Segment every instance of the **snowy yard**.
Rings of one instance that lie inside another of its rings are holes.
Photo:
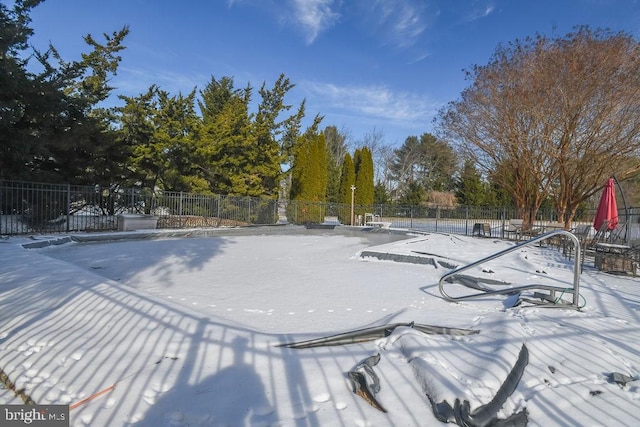
[[[582,310],[521,306],[509,307],[503,295],[456,303],[443,300],[437,282],[448,269],[442,265],[463,265],[511,246],[513,242],[453,235],[368,232],[341,226],[333,230],[307,230],[299,226],[220,230],[208,236],[172,237],[171,233],[151,232],[129,240],[136,232],[94,235],[114,241],[72,242],[27,250],[23,245],[49,241],[46,236],[0,240],[0,368],[38,404],[75,404],[115,385],[112,389],[70,410],[72,426],[419,426],[446,425],[435,418],[432,404],[468,401],[472,411],[490,402],[513,368],[525,344],[529,360],[517,385],[496,416],[499,420],[526,411],[529,425],[639,425],[640,413],[640,278],[601,273],[587,263],[581,277]],[[478,267],[474,274],[519,284],[555,282],[571,286],[574,264],[553,247],[529,246]],[[477,335],[428,334],[407,326],[396,327],[388,336],[355,344],[296,349],[278,345],[387,324],[413,321],[420,324],[477,330]],[[381,359],[372,369],[379,376],[380,390],[374,397],[388,412],[379,411],[352,392],[346,374],[364,360],[379,353]],[[364,252],[435,259],[434,265],[387,261],[360,254]],[[12,391],[0,387],[0,403],[22,404]],[[630,378],[625,385],[612,382],[614,372]],[[454,294],[470,290],[452,285]],[[91,234],[76,235],[91,240]]]

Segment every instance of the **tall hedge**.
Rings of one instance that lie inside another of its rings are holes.
[[[339,202],[346,205],[351,205],[351,186],[356,184],[355,170],[352,156],[348,153],[346,153],[343,160],[342,164],[339,188]],[[339,219],[343,224],[350,224],[350,213],[346,212],[340,212]]]
[[[358,210],[358,214],[364,214],[365,207],[368,206],[373,205],[374,199],[374,169],[372,155],[370,149],[366,147],[361,148],[356,150],[354,156],[355,178],[356,191],[355,196],[355,204],[363,207]]]
[[[328,179],[325,138],[323,134],[305,134],[299,140],[298,146],[294,154],[290,199],[297,208],[293,221],[300,223],[317,222],[323,222],[324,212],[317,211],[326,200],[327,179]]]

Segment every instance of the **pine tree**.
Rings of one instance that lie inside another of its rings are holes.
[[[346,136],[339,132],[335,126],[327,126],[324,131],[327,149],[327,168],[328,172],[327,193],[327,201],[331,203],[340,203],[340,185],[341,169],[344,157],[347,150],[345,142]]]
[[[322,210],[326,197],[327,176],[326,161],[326,147],[324,135],[307,133],[300,138],[295,153],[292,174],[292,182],[290,196],[290,200],[295,202],[294,205],[298,210],[295,215],[297,221],[302,223],[313,222],[321,222],[323,215]]]
[[[200,171],[195,163],[194,153],[196,148],[195,141],[199,135],[201,123],[194,110],[195,90],[185,96],[180,93],[176,96],[171,96],[165,91],[158,91],[158,111],[155,117],[155,130],[154,138],[162,152],[166,168],[160,177],[163,188],[170,191],[201,192],[208,190],[206,181],[201,177]]]
[[[134,98],[123,97],[127,105],[119,109],[123,142],[130,149],[131,157],[128,165],[146,189],[158,187],[170,191],[206,191],[208,187],[196,162],[196,142],[200,129],[200,122],[194,111],[195,90],[186,96],[181,95],[173,96],[152,85],[146,93]]]
[[[203,122],[206,124],[213,122],[222,111],[227,104],[234,98],[239,96],[242,97],[242,91],[234,88],[234,83],[233,78],[226,76],[217,81],[212,75],[211,79],[200,92],[201,99],[198,103],[200,109]],[[251,93],[251,89],[247,87],[247,93]]]
[[[313,161],[314,192],[312,200],[324,203],[326,202],[326,195],[328,178],[327,161],[327,154],[326,143],[324,134],[320,133],[313,138],[313,151],[311,157]]]
[[[202,156],[201,168],[205,173],[213,191],[236,195],[277,197],[283,177],[282,164],[291,161],[291,153],[298,138],[300,122],[304,116],[304,101],[295,114],[280,121],[281,115],[292,107],[284,104],[284,97],[294,85],[284,75],[280,75],[272,89],[268,89],[264,82],[259,91],[261,98],[257,113],[253,114],[248,113],[253,88],[249,85],[240,91],[233,88],[233,78],[225,77],[219,80],[213,78],[201,93],[202,99],[199,103],[203,118],[204,128],[203,138],[199,145]],[[313,121],[316,126],[320,119]]]
[[[408,184],[406,189],[398,201],[400,205],[411,206],[420,206],[424,204],[425,197],[426,193],[424,187],[419,183],[415,181],[408,182]]]
[[[374,171],[371,151],[366,146],[356,150],[354,154],[355,179],[356,187],[355,195],[356,215],[363,215],[367,212],[371,212],[371,208],[374,201]]]
[[[356,184],[355,170],[353,161],[351,155],[347,152],[344,157],[341,170],[342,169],[339,188],[340,203],[345,206],[350,206],[344,209],[339,212],[339,220],[343,223],[350,224],[350,207],[352,200],[352,193],[351,186]]]
[[[282,73],[271,90],[266,89],[264,82],[259,92],[262,98],[253,124],[252,135],[254,142],[256,161],[252,163],[251,174],[260,178],[260,188],[263,195],[277,197],[281,179],[283,175],[281,165],[285,159],[277,138],[283,131],[286,123],[277,121],[279,115],[283,112],[289,110],[291,106],[284,104],[284,98],[287,92],[295,86]]]
[[[241,90],[232,90],[233,81],[224,77],[220,83],[213,81],[201,92],[202,98],[200,105],[203,116],[203,131],[198,143],[198,150],[199,166],[209,184],[211,191],[218,194],[245,196],[263,196],[260,177],[252,171],[251,163],[256,161],[253,140],[251,133],[252,129],[248,108],[251,97],[251,87]]]
[[[155,188],[163,168],[163,162],[161,150],[156,147],[154,137],[155,129],[154,116],[157,112],[157,87],[153,84],[146,92],[136,97],[120,97],[126,104],[118,108],[120,127],[120,136],[122,143],[131,153],[128,162],[128,167],[131,172],[131,178],[140,182],[144,188]]]
[[[383,182],[379,181],[374,185],[374,204],[379,205],[383,205],[388,204],[391,202],[389,194],[386,187]]]
[[[89,34],[83,38],[92,51],[82,54],[81,61],[65,62],[52,44],[45,53],[30,49],[28,40],[34,33],[29,26],[31,9],[42,2],[38,0],[16,0],[11,10],[4,2],[0,2],[0,112],[0,178],[57,182],[86,183],[88,176],[111,180],[110,174],[95,173],[102,168],[114,170],[114,178],[122,172],[120,156],[104,157],[109,150],[118,151],[114,134],[109,127],[108,117],[96,108],[97,103],[107,98],[112,89],[108,84],[110,75],[114,74],[121,59],[117,53],[125,47],[121,45],[128,32],[127,26],[111,35],[105,34],[106,44],[99,44]],[[32,61],[38,62],[34,68]]]
[[[480,173],[476,168],[472,160],[467,159],[464,164],[461,172],[459,178],[455,180],[455,194],[460,204],[470,206],[479,206],[486,203],[486,187],[482,180]]]

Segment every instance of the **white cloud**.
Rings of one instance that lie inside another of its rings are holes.
[[[310,99],[319,104],[323,111],[330,110],[336,110],[345,115],[373,119],[405,125],[418,123],[423,124],[432,118],[439,107],[436,103],[416,94],[404,92],[396,92],[385,86],[341,86],[330,83],[307,81],[300,84],[299,88],[308,94]]]
[[[282,25],[293,25],[303,31],[307,45],[313,44],[320,34],[334,27],[343,16],[340,11],[345,3],[345,13],[349,15],[355,13],[354,21],[362,21],[363,25],[383,40],[387,44],[402,48],[414,45],[419,36],[427,29],[437,13],[431,10],[435,7],[431,2],[423,0],[349,0],[348,5],[342,0],[289,0],[285,3],[274,0],[244,0],[227,0],[228,7],[232,7],[242,3],[260,5],[271,10],[278,19]]]
[[[495,5],[490,1],[488,2],[482,2],[479,4],[472,5],[468,10],[464,18],[464,22],[471,22],[480,19],[484,18],[492,14],[495,10]]]
[[[430,11],[431,3],[423,0],[399,0],[391,2],[384,0],[377,0],[374,2],[364,2],[361,6],[362,13],[366,15],[366,20],[371,24],[373,31],[381,36],[385,43],[401,48],[406,48],[414,45],[418,39],[427,29],[437,13]]]
[[[419,10],[406,3],[399,8],[395,14],[394,20],[392,23],[392,34],[394,37],[395,44],[400,47],[405,47],[413,45],[415,41],[426,29],[426,25],[424,22]]]
[[[292,0],[293,11],[293,15],[297,25],[301,26],[306,36],[306,40],[307,44],[312,44],[321,32],[333,26],[337,22],[340,17],[339,13],[331,9],[335,2],[334,0]]]

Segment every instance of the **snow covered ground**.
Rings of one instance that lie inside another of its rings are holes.
[[[393,233],[338,227],[334,230],[308,230],[301,227],[285,226],[186,233],[191,237],[159,232],[74,235],[81,240],[110,239],[96,242],[72,242],[60,236],[0,239],[0,368],[37,403],[74,405],[108,388],[106,392],[71,409],[71,426],[421,426],[445,425],[435,418],[432,404],[468,401],[471,412],[491,401],[513,368],[524,345],[528,351],[528,363],[516,388],[496,415],[500,420],[526,410],[529,426],[640,425],[640,278],[600,273],[587,263],[581,277],[581,310],[510,305],[511,298],[496,296],[456,303],[445,301],[438,290],[439,279],[453,265],[463,265],[514,245],[506,241],[453,235]],[[553,247],[526,246],[506,256],[482,264],[467,274],[520,284],[547,283],[572,287],[574,263]],[[427,334],[407,326],[399,326],[387,336],[354,344],[297,349],[278,346],[378,325],[412,322],[423,324],[480,331],[470,335]],[[376,398],[388,412],[380,412],[351,391],[346,374],[363,361],[379,353],[380,362],[372,368],[381,382]],[[0,403],[20,404],[22,400],[0,385]],[[446,291],[458,295],[475,291],[451,283]],[[405,260],[422,256],[424,264],[379,259]],[[611,381],[626,377],[626,385]],[[50,241],[63,244],[45,246]]]

